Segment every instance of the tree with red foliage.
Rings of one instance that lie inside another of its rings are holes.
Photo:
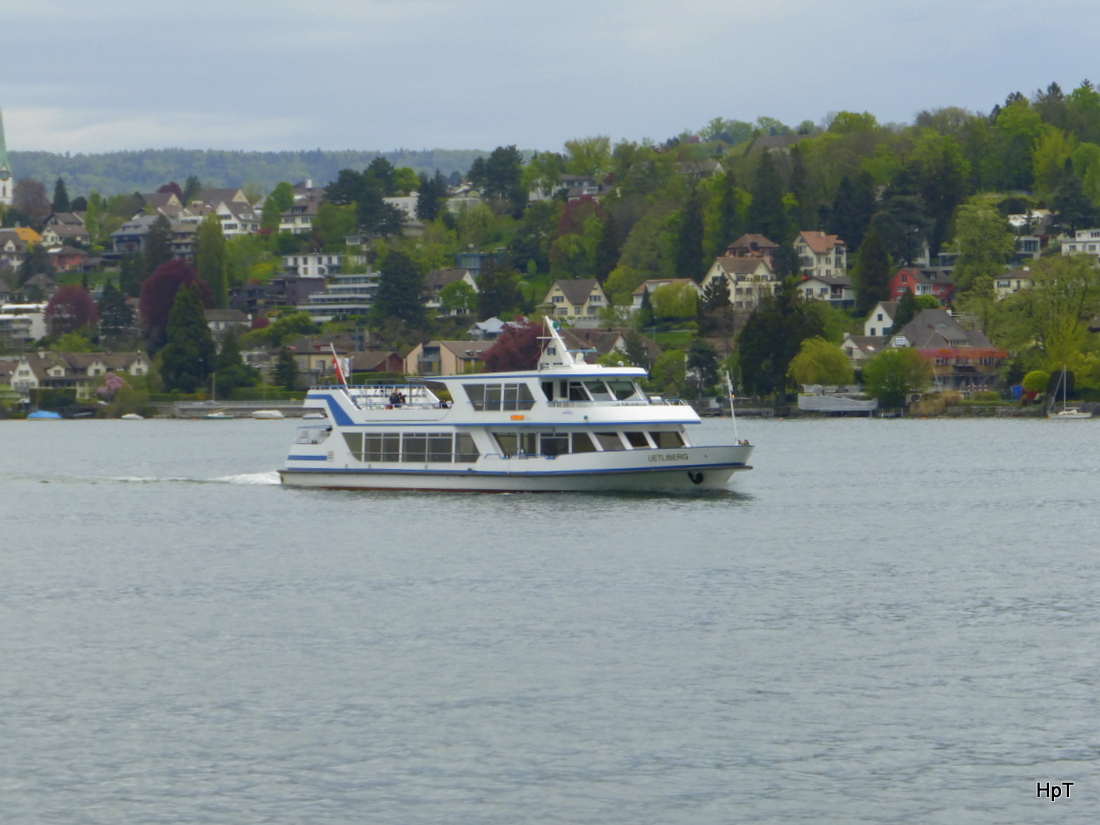
[[[556,227],[556,236],[559,237],[566,234],[575,234],[582,233],[586,222],[593,216],[602,218],[603,210],[601,206],[593,197],[586,195],[577,200],[566,203]]]
[[[183,285],[196,285],[204,309],[210,309],[213,304],[213,297],[208,285],[199,278],[194,268],[183,259],[174,259],[160,265],[141,286],[139,309],[145,337],[151,350],[157,350],[166,343],[166,334],[169,316],[178,291]]]
[[[174,193],[183,205],[183,197],[183,189],[173,180],[157,189],[157,193],[163,194],[168,193]]]
[[[86,335],[91,327],[98,323],[98,313],[95,303],[85,289],[77,285],[61,286],[47,304],[44,315],[49,336],[56,337],[70,333],[80,333]]]
[[[539,340],[542,332],[542,325],[525,320],[521,320],[508,323],[494,344],[481,355],[487,372],[500,372],[520,370],[531,370],[536,368],[541,354],[543,342]]]

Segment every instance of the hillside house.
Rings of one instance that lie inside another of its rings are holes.
[[[558,319],[573,321],[589,319],[594,321],[601,310],[609,304],[606,294],[596,279],[556,280],[542,302],[542,306],[547,313]]]
[[[997,382],[997,369],[1007,357],[1007,351],[993,346],[981,331],[965,329],[944,309],[927,309],[921,311],[900,331],[891,335],[889,341],[890,347],[912,347],[932,364],[935,386],[939,389],[953,389],[972,390],[989,388]]]
[[[770,256],[749,257],[725,255],[717,257],[700,284],[704,294],[715,280],[724,281],[729,290],[731,303],[736,310],[751,311],[759,305],[764,296],[774,294],[777,287],[777,280],[770,266]]]
[[[844,275],[847,271],[847,244],[836,235],[830,235],[820,231],[800,231],[794,242],[794,247],[799,257],[801,271],[804,276],[824,278]]]
[[[404,359],[404,370],[407,375],[430,376],[456,375],[480,371],[482,364],[482,354],[495,344],[490,341],[431,341],[417,345]]]
[[[888,282],[888,289],[891,300],[897,300],[907,291],[916,296],[930,295],[938,299],[942,307],[946,307],[950,302],[954,289],[953,281],[942,271],[933,269],[901,268]]]

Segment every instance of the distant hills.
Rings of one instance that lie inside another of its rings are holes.
[[[204,185],[212,187],[244,186],[248,182],[267,192],[281,181],[295,183],[309,178],[317,185],[323,185],[336,178],[340,168],[363,170],[375,157],[386,157],[395,167],[407,166],[430,175],[438,169],[447,177],[453,172],[465,173],[476,158],[489,155],[487,151],[465,150],[328,151],[324,150],[269,152],[171,149],[152,149],[94,154],[66,154],[8,151],[15,178],[31,178],[42,182],[50,193],[57,178],[64,178],[69,196],[86,195],[94,189],[104,195],[154,191],[163,184],[174,180],[182,186],[189,176],[196,175]]]

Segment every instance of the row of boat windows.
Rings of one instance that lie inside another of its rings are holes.
[[[344,437],[350,451],[357,460],[365,462],[406,462],[415,463],[436,462],[441,463],[476,462],[481,454],[469,433],[389,433],[344,433]]]
[[[585,379],[577,380],[542,381],[541,388],[547,401],[587,402],[592,401],[621,401],[634,397],[645,398],[631,379]],[[526,383],[480,383],[462,385],[475,411],[505,411],[530,410],[536,401]]]
[[[597,432],[554,433],[548,432],[492,432],[502,455],[508,456],[521,455],[533,455],[556,456],[571,453],[580,453],[620,451],[627,449],[650,449],[654,448],[669,449],[683,447],[684,443],[679,433],[674,431],[634,431],[618,432]]]

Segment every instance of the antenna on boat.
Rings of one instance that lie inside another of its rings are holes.
[[[739,441],[737,427],[736,416],[734,402],[735,398],[729,371],[725,371],[725,379],[731,411],[731,415],[735,436],[735,440]]]

